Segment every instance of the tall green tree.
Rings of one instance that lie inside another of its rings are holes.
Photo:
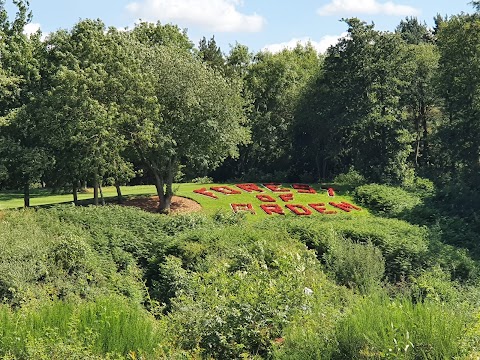
[[[438,35],[438,45],[440,53],[439,67],[440,73],[440,89],[445,102],[445,108],[448,118],[448,122],[445,127],[444,150],[450,155],[448,171],[453,178],[461,177],[477,189],[480,178],[480,139],[478,135],[480,130],[480,50],[478,45],[480,41],[480,14],[471,15],[463,14],[451,18],[441,24]]]
[[[304,171],[306,166],[317,170],[317,176],[328,177],[347,170],[353,166],[370,180],[400,183],[412,175],[412,167],[408,160],[412,151],[413,137],[409,131],[405,113],[400,105],[400,99],[405,83],[405,44],[398,35],[375,31],[372,25],[368,25],[357,19],[347,19],[348,35],[328,50],[322,72],[312,89],[312,93],[300,110],[304,115],[300,115],[296,133],[296,148],[300,163],[297,171]]]
[[[222,52],[220,48],[217,44],[215,40],[214,35],[207,41],[205,37],[200,40],[198,48],[198,54],[201,60],[206,63],[214,69],[221,72],[225,71],[225,60]]]
[[[125,58],[121,40],[122,36],[114,29],[107,30],[101,21],[84,20],[80,22],[69,32],[63,30],[51,35],[45,44],[46,67],[42,92],[36,99],[35,105],[32,109],[43,126],[44,142],[52,149],[57,161],[53,170],[56,186],[72,186],[75,203],[79,181],[89,180],[94,186],[94,202],[98,204],[102,181],[107,177],[113,177],[115,182],[131,172],[122,154],[127,144],[120,131],[121,117],[118,110],[125,83]]]
[[[321,66],[321,59],[313,47],[309,45],[305,46],[298,45],[295,49],[285,49],[279,53],[261,52],[257,53],[249,66],[241,65],[246,63],[248,52],[239,46],[232,54],[228,61],[233,61],[236,56],[239,66],[236,68],[239,74],[243,73],[245,87],[244,96],[250,100],[252,105],[249,115],[252,132],[252,143],[242,148],[238,162],[229,162],[230,168],[222,177],[245,177],[252,181],[256,178],[265,178],[265,180],[287,180],[293,155],[292,150],[292,134],[295,110],[305,88],[311,79],[319,70]]]
[[[412,131],[415,135],[414,151],[413,158],[414,164],[417,169],[423,168],[425,169],[430,166],[433,160],[431,156],[430,145],[431,136],[438,126],[441,119],[439,112],[441,102],[438,95],[437,88],[437,77],[439,57],[438,48],[434,45],[425,43],[417,45],[409,45],[407,48],[408,55],[407,62],[406,80],[403,94],[401,100],[400,105],[405,106],[408,112],[408,117],[413,127]]]
[[[157,47],[146,47],[138,43],[134,53],[138,55],[137,81],[138,91],[132,91],[129,111],[127,131],[130,136],[130,140],[144,164],[154,177],[159,199],[159,212],[169,212],[173,192],[172,183],[182,164],[202,170],[217,167],[226,157],[238,155],[238,145],[246,143],[249,139],[249,131],[245,126],[244,101],[241,96],[241,83],[228,80],[210,68],[205,66],[191,54],[178,51],[176,47],[161,46]],[[142,95],[142,106],[137,106],[138,94]]]
[[[415,45],[433,42],[433,34],[428,28],[425,22],[420,24],[418,18],[414,17],[408,17],[400,22],[395,31],[403,40],[409,44]]]
[[[24,191],[24,204],[27,208],[30,204],[30,185],[40,180],[50,163],[50,158],[38,140],[37,125],[35,121],[26,110],[40,82],[39,65],[37,56],[40,45],[40,34],[28,37],[22,32],[31,19],[31,14],[28,8],[28,1],[17,0],[13,2],[17,9],[12,21],[5,8],[5,1],[0,1],[0,114],[3,118],[0,122],[0,161],[4,179],[8,175],[10,183],[13,187],[22,187]]]

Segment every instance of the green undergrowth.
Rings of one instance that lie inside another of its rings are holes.
[[[477,262],[464,250],[444,244],[437,229],[412,224],[400,219],[346,214],[333,217],[276,217],[254,222],[229,212],[165,216],[119,206],[91,207],[58,206],[51,209],[7,211],[0,214],[0,298],[0,357],[7,359],[289,359],[411,358],[415,359],[462,358],[475,355],[479,350],[480,327],[478,318],[480,293],[477,283]]]

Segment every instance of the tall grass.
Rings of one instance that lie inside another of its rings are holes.
[[[468,322],[468,318],[461,309],[436,302],[413,303],[408,299],[404,298],[392,300],[385,296],[375,295],[362,301],[351,309],[349,314],[338,324],[337,331],[338,348],[334,357],[338,359],[398,358],[407,359],[452,359],[461,354],[460,340],[464,334],[464,329]]]
[[[112,354],[118,356],[124,356],[135,353],[148,358],[155,358],[156,348],[163,338],[161,330],[153,317],[140,307],[128,300],[113,296],[100,298],[93,302],[71,302],[57,301],[43,302],[37,306],[26,306],[14,311],[7,305],[0,306],[0,355],[10,354],[17,358],[32,358],[32,341],[36,346],[35,353],[43,353],[37,346],[44,346],[43,352],[47,352],[50,347],[57,347],[61,344],[75,346],[78,352],[87,352],[98,355]]]

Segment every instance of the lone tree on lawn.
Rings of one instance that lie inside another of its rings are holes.
[[[159,201],[159,212],[169,212],[173,192],[172,183],[181,166],[187,166],[199,169],[215,168],[228,156],[236,157],[238,153],[238,145],[247,143],[250,138],[249,130],[244,126],[247,120],[244,112],[246,104],[241,95],[241,85],[232,80],[227,80],[194,57],[191,53],[174,47],[164,46],[152,47],[136,43],[134,52],[137,64],[136,89],[131,88],[131,98],[123,103],[130,106],[123,111],[129,114],[127,118],[126,129],[131,141],[141,160],[154,177]]]

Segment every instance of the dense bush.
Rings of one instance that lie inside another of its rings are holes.
[[[0,305],[0,354],[20,359],[28,358],[37,359],[60,359],[64,356],[69,359],[75,358],[79,359],[98,358],[107,354],[112,358],[124,357],[129,354],[136,354],[141,357],[155,358],[156,348],[164,336],[164,331],[154,319],[138,305],[119,297],[98,297],[95,302],[75,301],[43,301],[37,304],[30,304],[14,311],[5,305]]]
[[[77,227],[63,223],[49,213],[39,214],[33,211],[13,211],[5,214],[0,225],[0,297],[5,301],[13,305],[17,305],[34,298],[42,299],[49,298],[66,298],[70,297],[93,298],[98,294],[113,293],[123,293],[139,302],[143,301],[144,292],[140,274],[136,265],[132,264],[120,270],[109,254],[98,252],[92,247],[93,240],[88,234]]]
[[[382,215],[390,217],[399,217],[406,212],[410,211],[416,206],[421,204],[421,199],[418,195],[400,188],[386,185],[372,184],[359,186],[355,192],[355,197],[357,201],[365,206],[370,210]]]
[[[479,352],[478,324],[469,321],[478,310],[477,264],[466,250],[442,243],[442,228],[424,228],[399,220],[365,216],[340,215],[311,218],[273,218],[260,222],[248,222],[241,216],[219,213],[210,218],[201,215],[165,216],[117,206],[75,208],[70,205],[45,210],[5,212],[0,220],[0,291],[5,303],[0,308],[0,355],[6,358],[59,359],[142,358],[146,359],[255,358],[301,359],[310,358],[379,358],[383,357],[442,358]],[[379,285],[386,285],[387,298]],[[450,329],[445,328],[447,322],[453,323]]]
[[[414,304],[408,299],[392,299],[382,296],[375,296],[364,299],[350,309],[346,317],[339,322],[336,330],[338,347],[331,358],[338,359],[352,359],[356,358],[369,359],[393,358],[410,359],[452,359],[462,354],[461,338],[464,334],[464,326],[471,321],[460,306],[454,307],[436,302],[426,302]]]
[[[341,237],[358,244],[372,244],[380,249],[385,260],[385,273],[391,281],[399,280],[403,277],[413,274],[424,266],[428,259],[428,231],[424,228],[412,225],[400,220],[369,217],[347,217],[324,217],[321,221],[309,219],[293,220],[287,224],[289,232],[310,247],[315,249],[320,257],[329,252],[334,243],[336,237]]]

